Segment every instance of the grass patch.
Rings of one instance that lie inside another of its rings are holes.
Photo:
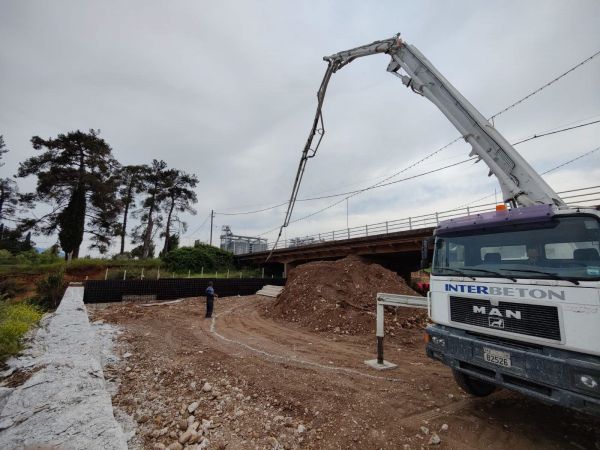
[[[35,306],[25,303],[16,303],[12,304],[5,302],[0,302],[0,361],[3,361],[9,357],[18,353],[22,348],[22,338],[27,331],[33,326],[38,323],[42,316],[42,312]]]

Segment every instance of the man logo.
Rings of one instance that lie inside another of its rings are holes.
[[[504,329],[504,319],[500,318],[490,317],[488,317],[488,323],[489,327],[496,328]]]
[[[472,312],[476,314],[486,314],[489,316],[504,317],[509,319],[512,318],[519,320],[521,320],[521,311],[515,311],[507,309],[503,312],[498,308],[493,307],[488,311],[485,306],[481,306],[473,305],[473,309]]]

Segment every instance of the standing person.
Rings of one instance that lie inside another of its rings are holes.
[[[214,292],[213,283],[213,281],[209,281],[208,286],[206,289],[206,318],[211,318],[212,316],[213,309],[214,303],[214,298],[219,296]]]

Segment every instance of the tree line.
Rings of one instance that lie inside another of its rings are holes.
[[[196,175],[168,167],[166,161],[154,159],[150,164],[132,165],[121,165],[113,155],[112,149],[100,135],[100,130],[91,129],[87,132],[73,131],[46,139],[36,136],[31,137],[32,147],[40,153],[21,162],[14,177],[0,178],[0,242],[30,242],[31,233],[45,235],[58,234],[58,241],[67,259],[79,257],[84,235],[88,235],[91,243],[90,247],[105,255],[115,239],[120,240],[119,255],[126,255],[125,244],[128,236],[135,247],[128,255],[143,258],[153,257],[155,250],[154,242],[158,237],[163,239],[161,254],[165,254],[179,245],[179,230],[186,231],[186,224],[181,218],[184,213],[197,214],[192,206],[198,202],[194,189],[198,183]],[[20,193],[15,178],[37,177],[35,192]],[[45,204],[51,210],[39,217],[27,213],[38,204]],[[2,158],[9,150],[0,134],[0,168],[4,165]],[[128,223],[133,216],[139,222],[130,231]]]

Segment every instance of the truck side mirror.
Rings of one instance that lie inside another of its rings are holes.
[[[428,267],[429,265],[429,256],[428,258],[429,253],[428,248],[433,237],[423,239],[421,249],[421,260],[420,269],[422,270]]]

